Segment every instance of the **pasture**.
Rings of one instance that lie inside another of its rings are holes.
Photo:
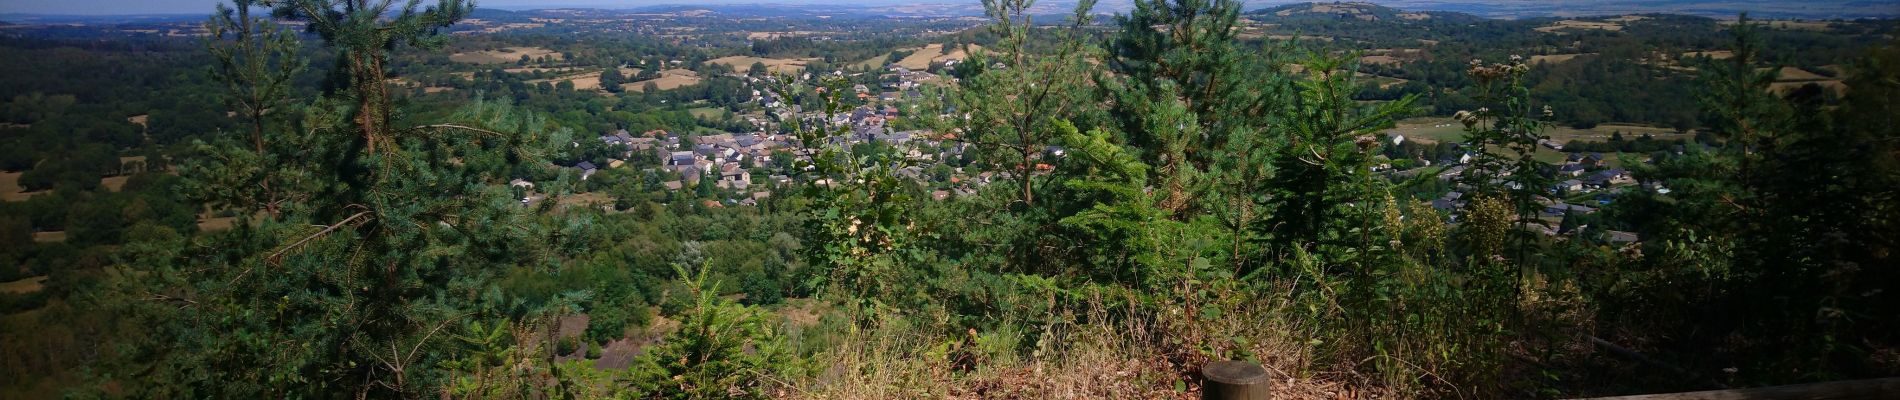
[[[1579,57],[1589,55],[1594,55],[1597,53],[1583,53],[1579,54],[1564,54],[1542,55],[1529,56],[1529,64],[1533,65],[1547,63],[1555,64],[1567,62]]]
[[[18,294],[38,292],[44,288],[44,283],[49,277],[43,275],[30,277],[8,282],[0,283],[0,293],[13,294]]]
[[[622,84],[622,89],[627,92],[643,92],[647,83],[654,83],[657,89],[662,91],[676,89],[680,87],[696,84],[701,81],[696,72],[684,69],[662,70],[661,77],[649,80]]]
[[[46,191],[25,192],[19,184],[19,179],[24,172],[0,172],[0,200],[7,201],[24,201],[36,195],[46,193]]]
[[[923,70],[928,68],[930,64],[945,61],[967,59],[969,55],[961,46],[952,49],[946,53],[942,45],[933,43],[917,49],[913,49],[913,53],[896,63],[902,67],[913,70]],[[974,49],[980,49],[983,47],[976,45],[969,45]]]
[[[783,73],[796,74],[803,71],[807,63],[818,59],[814,58],[794,59],[765,58],[750,56],[728,56],[710,60],[706,63],[717,64],[724,64],[739,72],[745,72],[755,63],[764,64],[769,72],[776,73]]]
[[[552,60],[560,60],[564,57],[560,52],[538,47],[507,47],[501,49],[462,53],[455,53],[449,56],[451,61],[464,63],[481,64],[511,63],[519,61],[523,55],[533,58],[539,58],[546,57]]]

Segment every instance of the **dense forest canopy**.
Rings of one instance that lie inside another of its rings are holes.
[[[1235,0],[1137,0],[1124,11],[1013,0],[855,12],[810,7],[490,10],[465,0],[229,0],[203,19],[0,25],[0,347],[0,398],[1195,398],[1203,389],[1201,367],[1227,359],[1264,365],[1285,398],[1557,398],[1717,389],[1884,377],[1898,375],[1900,203],[1900,49],[1894,20],[1723,20],[1661,13],[1505,20],[1350,3],[1307,3],[1252,9]]]

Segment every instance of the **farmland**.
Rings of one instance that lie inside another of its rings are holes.
[[[669,69],[661,72],[661,77],[650,80],[621,84],[625,92],[642,92],[648,83],[653,83],[658,90],[670,90],[699,83],[701,79],[695,71],[683,69]]]
[[[524,55],[534,59],[547,58],[551,60],[561,60],[565,57],[559,52],[539,47],[507,47],[501,49],[462,53],[456,53],[449,56],[450,60],[461,63],[484,64],[513,63],[519,61]]]
[[[722,64],[743,72],[754,64],[764,64],[771,73],[790,73],[795,74],[801,72],[809,61],[818,60],[814,58],[797,59],[767,58],[752,56],[727,56],[706,61],[710,64]]]

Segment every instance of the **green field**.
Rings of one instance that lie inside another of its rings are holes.
[[[717,107],[701,107],[689,109],[688,112],[695,117],[705,119],[711,119],[719,117],[724,113],[725,109]]]
[[[1602,124],[1590,129],[1580,129],[1564,126],[1550,127],[1544,134],[1559,143],[1567,143],[1574,140],[1591,141],[1606,141],[1617,132],[1621,132],[1626,139],[1634,139],[1644,134],[1649,134],[1659,140],[1693,139],[1693,132],[1678,133],[1674,129],[1627,124]],[[1385,132],[1403,135],[1409,140],[1431,143],[1443,141],[1462,141],[1465,133],[1463,125],[1450,118],[1440,117],[1419,117],[1402,120]],[[1551,163],[1561,163],[1566,157],[1565,153],[1540,146],[1534,158]],[[1624,164],[1619,157],[1611,156],[1608,161],[1612,167],[1620,167]],[[1638,161],[1645,159],[1644,155],[1628,154]]]

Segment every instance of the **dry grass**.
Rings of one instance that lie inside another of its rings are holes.
[[[552,84],[557,84],[560,82],[571,82],[574,86],[575,90],[600,90],[600,80],[601,72],[597,71],[593,71],[545,79],[539,79],[524,81],[525,84],[533,85],[545,82]],[[635,68],[619,68],[624,77],[639,73],[640,70]]]
[[[67,240],[67,233],[63,231],[51,231],[47,232],[33,232],[33,241],[37,243],[50,243],[63,242]]]
[[[229,230],[235,223],[236,217],[210,217],[208,218],[201,218],[197,224],[200,230],[204,232],[213,232]]]
[[[44,282],[49,278],[46,276],[36,276],[8,282],[0,283],[0,293],[14,294],[31,293],[41,291],[44,287]]]
[[[1394,65],[1400,64],[1403,61],[1393,56],[1385,55],[1368,55],[1360,58],[1360,63],[1365,64]]]
[[[0,172],[0,200],[7,201],[24,201],[35,195],[46,193],[47,191],[25,192],[18,182],[23,172]]]
[[[1774,93],[1784,95],[1794,90],[1813,84],[1836,94],[1845,94],[1848,88],[1839,78],[1833,78],[1825,76],[1803,69],[1795,67],[1782,67],[1778,72],[1778,80],[1771,84],[1769,90]]]
[[[1795,67],[1782,67],[1778,72],[1778,76],[1777,81],[1781,82],[1800,81],[1810,81],[1829,80],[1834,79]]]
[[[129,175],[121,175],[123,176],[106,177],[101,179],[101,186],[110,191],[115,192],[121,191],[131,176]]]
[[[724,64],[731,67],[736,71],[744,72],[756,63],[763,63],[771,73],[785,73],[796,74],[802,71],[808,62],[820,59],[815,58],[795,59],[787,59],[767,58],[748,56],[729,56],[708,60],[707,63],[718,64]]]
[[[660,78],[623,84],[622,89],[627,92],[643,92],[647,83],[654,83],[658,90],[670,90],[699,83],[701,79],[694,71],[683,69],[662,70]]]
[[[1006,323],[989,331],[970,330],[941,335],[935,328],[915,326],[898,317],[875,317],[867,327],[836,332],[792,331],[793,340],[814,341],[823,346],[813,358],[808,376],[784,376],[781,398],[812,399],[883,399],[906,398],[989,399],[1199,399],[1198,369],[1210,360],[1240,358],[1240,354],[1251,354],[1268,370],[1277,399],[1336,399],[1373,398],[1380,393],[1335,377],[1348,376],[1316,369],[1314,346],[1302,328],[1287,322],[1297,318],[1284,300],[1222,301],[1223,317],[1212,321],[1188,321],[1195,311],[1174,306],[1176,312],[1149,313],[1106,306],[1099,299],[1072,311],[1057,311],[1047,321],[1095,321],[1090,323],[1048,322],[1029,328],[1020,323]]]
[[[1530,64],[1550,63],[1553,64],[1567,62],[1584,55],[1593,55],[1597,53],[1585,53],[1581,54],[1565,54],[1543,55],[1530,56]]]
[[[1823,80],[1821,81],[1781,81],[1770,84],[1770,91],[1777,94],[1786,94],[1796,89],[1812,84],[1837,94],[1845,94],[1849,88],[1842,81],[1836,80]]]
[[[450,60],[455,62],[481,64],[509,63],[518,62],[523,55],[535,58],[547,57],[552,60],[560,60],[564,57],[560,52],[538,47],[508,47],[503,49],[465,53],[455,53],[450,56]]]
[[[1728,59],[1734,57],[1734,52],[1727,50],[1719,50],[1717,51],[1708,51],[1686,52],[1682,54],[1681,58],[1704,57],[1716,60]]]
[[[913,49],[913,53],[896,63],[902,67],[913,70],[922,70],[928,68],[930,64],[952,60],[960,60],[969,58],[966,52],[962,47],[951,49],[948,53],[944,53],[942,44],[930,44],[921,48]],[[970,49],[982,49],[982,46],[971,44]]]

